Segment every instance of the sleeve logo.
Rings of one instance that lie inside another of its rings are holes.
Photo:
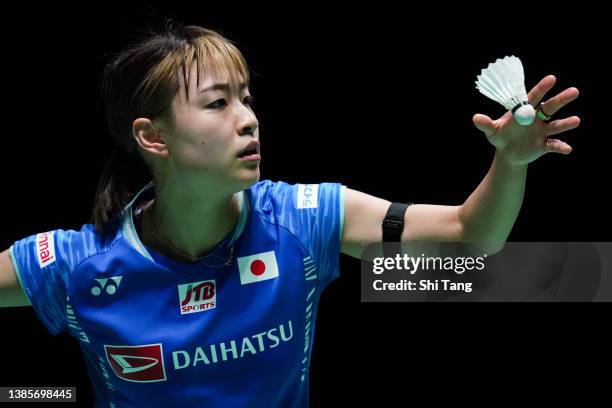
[[[297,209],[313,208],[317,208],[318,202],[318,184],[298,184],[297,201]]]
[[[36,252],[37,258],[40,268],[43,268],[55,262],[54,233],[52,230],[51,232],[41,233],[36,235]]]

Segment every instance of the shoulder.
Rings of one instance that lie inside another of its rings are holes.
[[[88,258],[107,251],[120,235],[120,230],[112,237],[103,238],[96,230],[92,224],[85,224],[78,230],[68,230],[58,229],[34,234],[15,242],[11,248],[11,255],[21,264],[30,268],[35,267],[41,270],[49,268],[59,268],[71,271]]]
[[[263,180],[250,187],[246,191],[249,196],[250,202],[254,210],[267,213],[275,209],[296,210],[314,209],[331,204],[331,202],[341,199],[344,193],[345,188],[339,183],[326,182],[320,183],[301,183],[291,184],[280,181]]]
[[[285,182],[276,182],[265,180],[254,185],[249,189],[245,191],[251,207],[250,211],[267,223],[283,227],[304,242],[326,242],[330,240],[338,240],[342,233],[344,213],[344,197],[346,188],[342,184],[327,182],[315,184],[289,184]]]

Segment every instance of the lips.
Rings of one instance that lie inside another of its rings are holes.
[[[252,141],[242,150],[238,153],[238,157],[240,158],[249,156],[257,154],[259,154],[260,150],[260,143],[257,141]]]

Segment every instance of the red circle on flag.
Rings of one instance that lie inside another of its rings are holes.
[[[263,274],[265,272],[266,266],[264,262],[258,259],[256,260],[255,260],[251,263],[250,268],[251,271],[254,275],[259,276]]]

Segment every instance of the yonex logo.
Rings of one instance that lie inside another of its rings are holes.
[[[216,307],[216,289],[215,280],[204,281],[194,282],[186,284],[178,285],[180,308],[181,314],[185,314],[199,312],[211,309]]]
[[[117,377],[132,382],[148,382],[165,381],[166,379],[162,347],[161,343],[156,344],[133,346],[120,346],[104,345],[106,356],[108,361]]]
[[[318,184],[298,184],[297,203],[297,209],[313,208],[317,208],[318,204]]]
[[[47,266],[55,262],[54,234],[52,230],[51,232],[42,233],[36,235],[36,250],[37,258],[40,268]]]
[[[109,295],[115,294],[119,286],[123,276],[114,276],[116,277],[104,278],[99,278],[95,279],[99,286],[95,286],[91,288],[91,294],[95,296],[99,296],[103,290]]]

